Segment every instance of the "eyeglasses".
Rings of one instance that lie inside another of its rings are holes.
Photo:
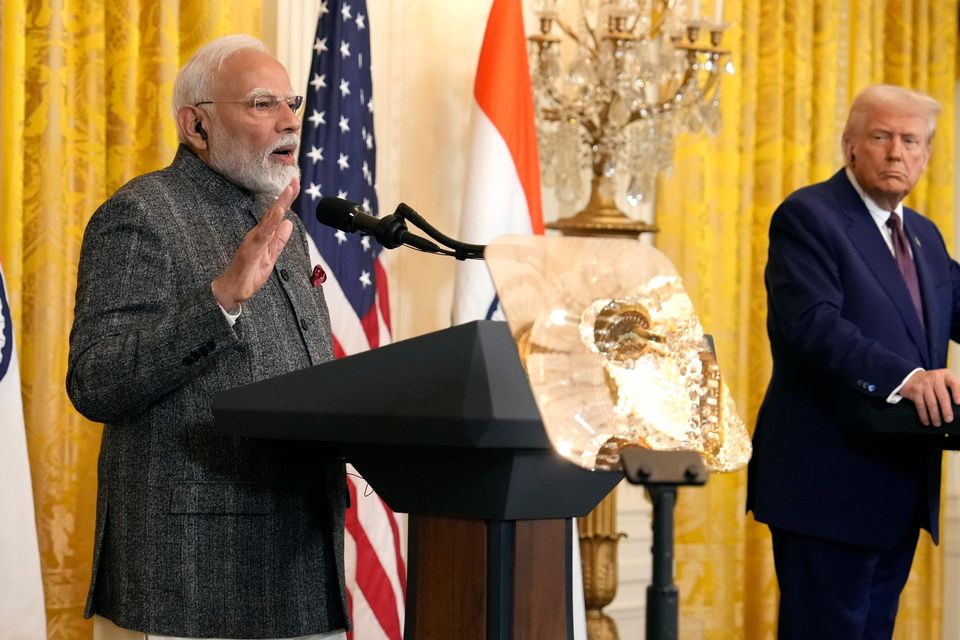
[[[241,104],[245,105],[258,115],[268,116],[276,114],[279,110],[280,104],[285,103],[294,114],[298,114],[303,105],[304,97],[299,95],[295,96],[283,97],[267,94],[263,94],[239,100],[215,101],[200,101],[193,106],[200,106],[206,104],[219,104],[224,103]]]

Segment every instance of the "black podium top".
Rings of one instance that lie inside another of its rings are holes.
[[[217,394],[212,407],[219,423],[227,424],[234,435],[348,443],[419,444],[427,442],[435,446],[499,448],[551,448],[508,327],[502,322],[482,321],[461,325]],[[263,433],[263,422],[270,421],[270,434]]]
[[[619,472],[589,472],[558,456],[548,439],[507,324],[480,320],[389,345],[377,349],[217,394],[212,408],[220,430],[235,436],[322,441],[336,446],[395,511],[420,514],[507,520],[569,517],[588,513],[623,477]]]

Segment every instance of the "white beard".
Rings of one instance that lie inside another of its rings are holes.
[[[262,194],[278,197],[294,177],[299,177],[300,173],[296,161],[291,165],[280,165],[271,161],[270,156],[273,150],[280,147],[299,144],[299,137],[295,134],[289,134],[282,137],[272,148],[264,150],[255,150],[244,148],[244,145],[232,137],[228,137],[222,146],[227,150],[221,154],[211,149],[210,162],[214,169],[236,184],[256,194]]]

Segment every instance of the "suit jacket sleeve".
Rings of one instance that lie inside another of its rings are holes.
[[[67,381],[68,394],[79,411],[93,421],[114,422],[140,412],[162,396],[200,374],[221,351],[235,347],[239,341],[238,332],[228,324],[208,285],[184,290],[175,274],[177,256],[168,247],[184,246],[176,234],[184,234],[184,229],[162,223],[158,217],[149,215],[149,200],[127,190],[111,198],[96,212],[86,230],[80,260],[74,324],[71,334]]]
[[[809,367],[808,371],[827,373],[862,392],[885,399],[906,375],[923,363],[887,348],[876,336],[868,336],[844,315],[845,292],[850,286],[879,287],[879,283],[857,279],[851,286],[849,268],[845,273],[841,265],[858,258],[835,215],[818,209],[799,199],[788,199],[775,213],[771,222],[769,256],[765,275],[769,301],[771,342],[782,341],[782,345],[771,346],[789,350]],[[864,268],[857,278],[871,278]],[[890,318],[890,323],[899,323],[899,318]],[[870,385],[862,382],[869,377]]]

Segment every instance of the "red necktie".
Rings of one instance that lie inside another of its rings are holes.
[[[915,264],[911,256],[907,238],[902,228],[900,219],[897,213],[892,212],[885,225],[891,228],[895,258],[908,290],[922,327],[924,326],[923,314],[920,290]]]

